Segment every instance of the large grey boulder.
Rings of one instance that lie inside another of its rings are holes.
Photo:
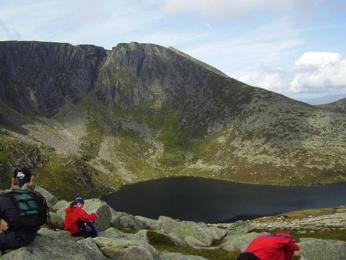
[[[111,218],[111,225],[116,228],[121,229],[129,228],[135,231],[138,231],[142,229],[152,229],[156,230],[158,228],[158,224],[157,220],[152,219],[140,216],[135,216],[128,214],[124,212],[120,212],[116,211],[110,207],[112,217]]]
[[[153,219],[141,216],[135,216],[135,219],[138,224],[138,222],[146,229],[157,230],[158,228],[158,221],[155,219]]]
[[[23,247],[19,249],[10,251],[1,257],[1,259],[8,260],[25,260],[48,259],[59,259],[63,260],[68,259],[95,260],[93,259],[102,260],[106,258],[97,247],[91,247],[86,245],[86,243],[76,243],[67,232],[61,231],[56,232],[45,228],[39,230],[38,235],[34,242],[29,246]]]
[[[116,229],[112,227],[109,228],[107,230],[99,232],[98,236],[100,237],[111,238],[113,239],[118,238],[125,238],[129,235]]]
[[[159,231],[173,238],[173,239],[177,239],[186,243],[186,245],[193,247],[207,247],[211,245],[214,240],[219,240],[223,238],[228,232],[224,230],[216,227],[209,227],[204,223],[197,223],[189,221],[177,221],[171,218],[167,217],[161,216],[158,221],[158,225]]]
[[[56,197],[48,191],[45,189],[39,186],[35,186],[35,191],[36,191],[43,195],[46,200],[49,207],[51,207],[58,201]]]
[[[137,240],[142,241],[146,243],[150,243],[149,242],[147,234],[147,230],[141,230],[134,234],[130,233],[125,233],[118,230],[112,227],[104,231],[100,232],[99,231],[98,237],[101,237],[113,239],[120,239]]]
[[[178,253],[166,252],[164,252],[160,254],[161,260],[206,260],[206,258],[200,256],[190,255],[185,255]]]
[[[105,256],[111,259],[124,260],[129,260],[127,259],[136,260],[159,260],[160,258],[158,254],[154,248],[150,245],[141,241],[136,240],[120,239],[113,239],[101,237],[98,237],[93,239],[96,243]]]
[[[66,208],[70,205],[70,202],[68,202],[65,200],[59,200],[59,201],[55,203],[52,207],[52,210],[58,212],[56,211],[63,210]]]
[[[255,229],[255,227],[248,221],[244,221],[240,220],[230,224],[227,228],[228,233],[237,234],[242,234],[247,233]]]
[[[314,259],[323,260],[342,260],[346,259],[346,242],[342,241],[334,240],[327,240],[308,238],[300,238],[300,251],[297,252],[301,256],[300,260],[316,260]]]
[[[65,219],[65,210],[70,204],[70,203],[64,200],[61,200],[57,202],[52,208],[53,211],[55,211],[57,215],[63,219]]]
[[[223,243],[219,247],[227,251],[242,252],[244,252],[247,247],[253,239],[259,236],[260,235],[267,234],[269,233],[252,233],[238,234],[234,234],[230,233],[223,239]]]
[[[106,230],[106,229],[110,227],[111,223],[111,212],[110,208],[104,201],[97,199],[87,199],[89,200],[85,200],[84,207],[85,210],[90,213],[95,213],[97,216],[96,222],[98,226],[100,231]]]
[[[63,229],[64,227],[64,218],[57,214],[53,212],[50,212],[50,221],[52,225],[56,228]]]

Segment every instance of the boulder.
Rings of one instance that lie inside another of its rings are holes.
[[[35,187],[35,191],[36,191],[43,195],[45,198],[47,202],[49,208],[50,206],[50,208],[58,201],[57,198],[55,196],[45,189],[39,186],[37,186]]]
[[[157,230],[158,228],[158,221],[155,219],[148,218],[141,216],[135,216],[135,219],[138,224],[138,222],[146,229]]]
[[[144,226],[142,222],[136,220],[136,218],[132,215],[124,214],[120,216],[118,221],[119,225],[118,228],[122,229],[127,228],[131,229],[135,231],[137,231],[145,228],[145,224]]]
[[[244,234],[250,232],[256,228],[248,221],[244,221],[240,220],[230,224],[227,228],[228,233],[237,234]]]
[[[227,251],[242,252],[244,252],[247,247],[253,239],[259,236],[260,235],[267,234],[269,233],[251,233],[239,234],[235,234],[229,233],[223,240],[223,242],[219,247]]]
[[[214,240],[219,240],[223,238],[228,232],[224,230],[216,227],[209,227],[204,223],[197,223],[189,221],[177,221],[171,218],[161,216],[158,221],[158,227],[161,232],[173,238],[173,239],[177,239],[186,243],[186,245],[193,247],[207,247],[211,245]]]
[[[57,214],[53,212],[50,212],[50,220],[52,225],[56,228],[63,229],[64,227],[64,218]]]
[[[206,258],[200,256],[190,255],[185,255],[178,253],[166,252],[164,252],[160,254],[161,260],[206,260]]]
[[[70,203],[64,200],[61,200],[57,202],[52,208],[53,211],[56,211],[56,214],[63,219],[65,218],[65,210],[70,204]]]
[[[112,216],[111,218],[111,222],[112,226],[119,229],[123,229],[127,228],[131,229],[135,231],[138,231],[142,229],[152,229],[156,230],[158,228],[158,224],[157,220],[152,219],[140,216],[135,216],[128,214],[124,212],[118,212],[111,208],[110,207]]]
[[[144,242],[149,243],[149,240],[147,234],[148,231],[146,230],[141,230],[139,231],[135,234],[131,234],[128,236],[135,240],[139,240]]]
[[[126,215],[126,213],[122,212],[115,211],[112,207],[107,204],[109,206],[111,213],[111,224],[113,227],[120,228],[120,218],[122,215]]]
[[[99,232],[98,236],[100,237],[111,238],[125,238],[129,235],[127,234],[122,232],[112,227],[108,228],[107,230]]]
[[[103,259],[106,258],[102,253],[96,243],[92,238],[85,238],[87,239],[82,239],[77,241],[76,243],[81,245],[92,250],[97,253],[100,257],[99,259]]]
[[[326,240],[310,238],[300,238],[300,251],[298,251],[298,256],[299,254],[302,260],[312,260],[316,259],[323,260],[331,260],[329,259],[337,260],[341,260],[346,259],[346,242],[342,241],[334,240]]]
[[[60,200],[53,205],[55,206],[52,206],[52,210],[58,212],[56,211],[63,210],[69,206],[71,204],[65,200]]]
[[[158,254],[154,248],[150,245],[141,241],[136,240],[120,239],[113,239],[101,237],[98,237],[93,239],[96,243],[105,256],[111,259],[124,260],[130,259],[133,260],[159,260],[160,258]]]
[[[95,213],[97,216],[96,224],[98,225],[100,231],[106,230],[106,229],[110,227],[111,223],[111,212],[110,208],[104,201],[97,199],[87,199],[89,200],[85,200],[84,207],[85,210],[90,213]]]
[[[56,232],[45,228],[39,230],[38,235],[34,242],[29,246],[23,247],[19,249],[11,251],[3,255],[2,255],[1,259],[8,260],[25,260],[48,259],[77,259],[86,260],[101,259],[99,260],[107,259],[96,246],[92,248],[85,243],[79,243],[75,242],[67,232],[61,231]]]

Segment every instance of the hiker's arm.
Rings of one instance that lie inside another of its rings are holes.
[[[16,184],[16,178],[12,177],[11,188],[13,188]]]
[[[35,176],[31,175],[30,180],[31,181],[27,184],[30,186],[34,185],[33,184],[33,181],[34,177]]]
[[[82,215],[81,213],[80,220],[83,221],[87,222],[90,221],[94,221],[96,218],[97,217],[95,213],[88,214],[88,213],[83,210]]]

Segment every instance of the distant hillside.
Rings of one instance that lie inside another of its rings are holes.
[[[38,176],[37,181],[57,194],[74,194],[78,192],[87,194],[104,193],[124,184],[161,177],[182,175],[207,177],[253,183],[288,184],[293,185],[340,181],[346,178],[346,119],[343,114],[308,105],[268,91],[250,86],[231,78],[214,68],[174,49],[170,49],[151,44],[122,43],[109,50],[89,45],[74,46],[63,43],[23,42],[0,42],[0,125],[3,130],[0,134],[0,158],[1,186],[9,182],[11,165],[16,157],[25,157]],[[68,183],[75,183],[75,187],[69,191],[65,189]],[[32,163],[27,157],[33,157]]]
[[[318,106],[321,107],[323,109],[324,109],[337,112],[346,112],[346,98],[342,99],[341,99],[335,102]]]

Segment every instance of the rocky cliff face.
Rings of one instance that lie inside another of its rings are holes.
[[[75,46],[59,43],[23,42],[0,42],[0,124],[7,134],[0,137],[5,144],[0,154],[2,158],[12,158],[15,140],[47,147],[49,162],[44,166],[36,168],[41,180],[48,182],[51,172],[59,172],[61,177],[50,189],[56,192],[63,191],[59,184],[71,181],[78,183],[92,183],[88,190],[101,190],[105,182],[111,189],[122,184],[166,176],[189,175],[256,183],[287,184],[307,184],[325,182],[343,181],[346,177],[346,120],[344,114],[311,106],[265,90],[252,87],[228,77],[221,72],[179,51],[151,44],[128,43],[120,44],[110,50],[88,45]],[[11,169],[9,162],[0,169]]]
[[[74,103],[78,101],[93,88],[97,78],[98,68],[100,64],[106,57],[106,52],[103,48],[87,45],[73,46],[69,44],[63,44],[36,42],[0,42],[0,97],[1,101],[20,112],[37,114],[45,116],[51,116],[58,112],[61,107],[67,102]]]

